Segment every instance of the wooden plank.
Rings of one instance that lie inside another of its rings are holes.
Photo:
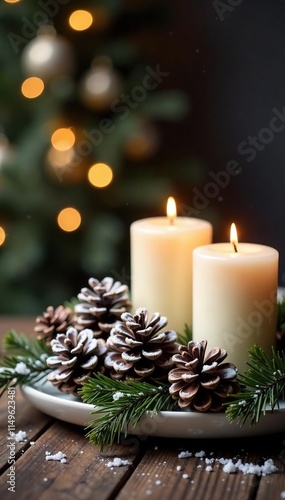
[[[20,317],[0,316],[0,357],[3,353],[3,341],[4,337],[9,330],[14,330],[18,333],[24,333],[28,337],[34,334],[33,330],[35,323],[35,317]]]
[[[34,441],[53,420],[31,406],[31,405],[23,396],[19,388],[16,389],[15,403],[15,415],[12,415],[16,420],[10,420],[10,431],[14,423],[15,427],[15,433],[21,430],[27,432],[27,442],[15,442],[15,440],[8,440],[9,431],[8,426],[8,403],[7,394],[4,394],[0,400],[0,473],[8,467],[7,461],[11,455],[10,450],[17,455],[29,447],[29,442]],[[13,442],[15,446],[8,447],[7,445]],[[11,413],[12,407],[10,407],[9,413]]]
[[[4,336],[11,329],[15,330],[19,333],[23,333],[27,335],[33,334],[33,330],[35,323],[35,317],[27,316],[29,317],[15,316],[0,316],[0,338]]]
[[[96,498],[102,500],[113,498],[129,477],[140,454],[140,450],[135,448],[131,445],[117,445],[112,449],[107,449],[100,453],[98,447],[90,444],[84,433],[85,429],[60,422],[56,422],[37,440],[35,445],[28,448],[16,463],[16,494],[19,492],[21,500],[25,500],[33,498],[41,498],[41,500],[59,500],[82,499],[86,500]],[[46,450],[53,454],[60,451],[67,456],[67,464],[46,460]],[[11,499],[11,494],[7,489],[7,478],[4,473],[0,480],[0,492],[1,500]],[[107,466],[109,461],[113,461],[115,457],[130,461],[130,465],[111,468]]]
[[[277,436],[272,440],[270,446],[271,454],[267,448],[266,443],[269,439],[265,440],[265,445],[263,455],[267,458],[276,457],[274,461],[275,464],[278,468],[278,474],[263,476],[260,480],[259,486],[257,491],[256,500],[280,500],[285,497],[285,435],[281,436]]]
[[[245,442],[238,440],[203,441],[191,440],[184,441],[176,440],[152,440],[152,445],[118,496],[116,500],[129,500],[134,499],[139,500],[151,497],[152,499],[177,500],[188,498],[198,500],[230,500],[234,498],[253,499],[260,481],[259,477],[252,475],[246,475],[241,472],[230,474],[223,472],[223,465],[216,463],[212,463],[213,471],[207,473],[205,458],[239,458],[244,462],[259,463],[259,456],[250,449]],[[192,452],[192,457],[183,459],[177,457],[181,450]],[[205,457],[201,459],[196,453],[205,450]],[[272,485],[276,479],[276,475],[272,480]]]

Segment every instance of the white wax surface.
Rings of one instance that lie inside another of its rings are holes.
[[[192,327],[192,252],[194,248],[211,242],[212,236],[212,227],[209,222],[198,219],[186,217],[177,217],[172,225],[167,217],[146,218],[135,222],[131,226],[131,294],[134,311],[139,307],[146,307],[151,316],[155,311],[168,318],[168,328],[180,333],[184,333],[185,323]]]
[[[277,305],[276,301],[278,281],[278,252],[273,248],[261,245],[246,243],[238,243],[238,253],[234,251],[233,245],[229,243],[218,243],[197,248],[193,254],[193,337],[195,341],[206,339],[208,343],[208,349],[215,347],[221,347],[226,349],[228,353],[227,361],[235,363],[241,373],[247,368],[245,361],[249,359],[247,354],[249,347],[255,344],[260,345],[270,356],[271,348],[276,342]]]

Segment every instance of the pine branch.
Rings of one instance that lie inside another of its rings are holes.
[[[47,346],[43,340],[31,339],[27,339],[25,335],[19,334],[12,330],[5,336],[3,345],[5,354],[4,358],[1,360],[0,373],[0,398],[9,386],[21,386],[24,384],[34,383],[40,380],[52,370],[46,366],[46,358],[51,354],[51,349]]]
[[[260,347],[255,345],[249,351],[249,355],[251,362],[248,363],[249,369],[239,378],[243,388],[242,392],[232,396],[232,401],[227,404],[226,415],[230,421],[235,421],[242,427],[249,418],[251,425],[257,424],[262,416],[269,407],[272,411],[279,406],[279,401],[285,399],[285,367],[284,354],[276,351],[272,348],[272,359],[269,358]]]
[[[185,323],[185,327],[184,334],[177,334],[177,340],[179,344],[186,345],[192,340],[192,331],[190,327],[186,324]]]
[[[92,413],[96,417],[88,423],[87,428],[92,428],[87,434],[92,444],[99,444],[101,451],[106,444],[112,445],[116,442],[120,443],[120,437],[121,433],[127,435],[129,425],[136,426],[144,414],[148,411],[152,416],[163,410],[173,410],[175,403],[169,393],[169,386],[164,384],[158,386],[145,382],[128,381],[128,383],[120,381],[114,380],[101,374],[96,374],[85,383],[79,391],[83,401],[96,407]]]

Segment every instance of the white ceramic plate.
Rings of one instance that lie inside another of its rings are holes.
[[[230,423],[224,413],[168,412],[161,412],[152,417],[147,413],[136,428],[129,428],[129,434],[176,438],[221,438],[254,436],[284,432],[285,428],[285,402],[280,402],[280,408],[272,412],[269,410],[256,426],[245,425],[241,428],[235,423]],[[90,414],[94,410],[93,406],[84,403],[72,396],[63,394],[55,388],[48,381],[31,386],[23,386],[22,391],[27,400],[35,407],[46,414],[66,422],[79,425],[84,427],[94,416]]]

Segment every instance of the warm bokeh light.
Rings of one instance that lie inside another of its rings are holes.
[[[32,99],[37,97],[42,94],[42,93],[44,89],[44,83],[42,79],[37,77],[29,77],[22,83],[21,90],[22,94],[27,98]]]
[[[236,227],[234,223],[231,224],[230,237],[230,241],[232,244],[234,248],[235,252],[237,252],[238,239]]]
[[[54,148],[59,151],[66,151],[73,147],[73,146],[75,142],[75,136],[73,132],[70,128],[59,128],[52,134],[51,139],[51,143]]]
[[[111,182],[113,178],[113,174],[112,170],[107,164],[101,163],[97,163],[90,167],[90,168],[88,172],[88,179],[91,184],[96,187],[101,188],[108,186]]]
[[[48,161],[53,168],[58,169],[67,169],[67,171],[69,171],[68,167],[70,163],[74,160],[75,156],[75,153],[73,148],[68,149],[63,151],[55,149],[56,148],[51,147],[47,153],[47,157]]]
[[[168,220],[169,218],[170,223],[173,223],[176,217],[177,213],[176,209],[176,205],[175,201],[173,197],[169,197],[167,201],[167,209],[166,209]]]
[[[87,29],[92,25],[93,21],[93,17],[91,13],[85,10],[76,10],[70,15],[69,19],[69,23],[72,29],[76,30],[77,31],[82,31]]]
[[[3,245],[4,242],[6,238],[6,234],[4,229],[2,229],[4,228],[0,226],[0,246]]]
[[[17,3],[21,0],[5,0],[6,3]]]
[[[58,215],[57,220],[59,226],[63,231],[70,232],[75,231],[80,226],[81,222],[81,216],[79,212],[75,208],[71,207],[67,207],[60,211]]]

